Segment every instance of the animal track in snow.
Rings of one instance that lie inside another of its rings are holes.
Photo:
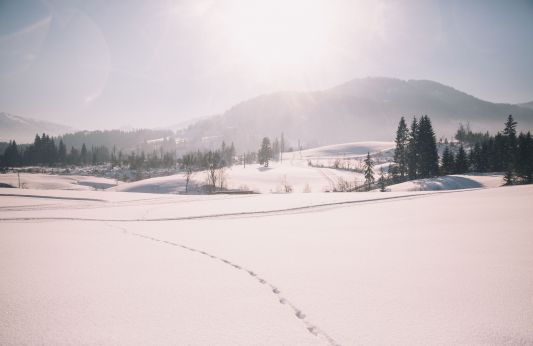
[[[320,337],[328,342],[329,345],[334,346],[341,346],[336,341],[325,332],[320,329],[315,325],[308,321],[306,315],[286,298],[279,296],[280,292],[278,288],[259,276],[254,271],[247,269],[228,260],[216,256],[205,251],[200,250],[181,244],[148,236],[140,233],[131,232],[124,228],[123,227],[107,224],[108,226],[120,229],[123,233],[158,242],[167,244],[175,247],[179,247],[216,260],[228,265],[237,270],[246,272],[251,276],[255,277],[260,284],[267,284],[272,288],[271,292],[278,297],[280,304],[286,305],[292,309],[295,316],[304,323],[307,331],[315,336]]]

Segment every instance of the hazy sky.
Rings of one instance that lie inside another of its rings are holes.
[[[188,0],[58,1],[0,0],[0,111],[71,125],[77,128],[152,127],[174,124],[195,117],[220,113],[238,102],[260,94],[283,90],[313,90],[331,87],[354,78],[370,76],[387,76],[405,79],[432,79],[489,101],[514,103],[533,100],[533,1],[434,1],[238,0]]]

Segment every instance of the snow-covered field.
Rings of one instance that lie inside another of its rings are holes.
[[[19,187],[19,177],[22,188],[27,189],[60,190],[83,190],[106,189],[114,186],[118,183],[116,180],[107,178],[90,176],[72,175],[60,175],[33,173],[21,173],[18,175],[15,173],[9,173],[5,174],[0,174],[0,182],[15,187]]]
[[[104,191],[73,191],[0,189],[0,345],[64,344],[133,345],[394,345],[524,345],[533,343],[533,227],[533,185],[500,188],[435,192],[335,193],[194,196],[127,193]]]

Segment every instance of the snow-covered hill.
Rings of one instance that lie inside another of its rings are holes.
[[[282,163],[272,162],[267,168],[257,164],[250,164],[245,167],[238,165],[224,169],[225,189],[251,191],[262,193],[270,193],[285,192],[288,187],[292,192],[317,192],[332,191],[336,185],[339,178],[349,181],[359,183],[363,181],[362,175],[357,173],[335,169],[310,167],[305,160],[296,160]],[[156,193],[180,193],[185,191],[185,174],[177,174],[171,176],[146,179],[129,183],[123,183],[110,189],[114,191]],[[207,172],[203,171],[193,174],[192,191],[207,183]]]
[[[466,174],[464,175],[453,175],[409,181],[403,183],[392,185],[387,188],[388,191],[398,192],[409,191],[427,191],[450,190],[464,189],[481,188],[493,188],[502,186],[504,183],[503,174]]]
[[[325,146],[304,150],[296,154],[301,154],[301,158],[306,159],[325,159],[348,158],[359,158],[366,155],[368,153],[372,154],[393,149],[395,146],[395,142],[388,142],[370,141],[368,142],[356,142],[337,144]],[[285,153],[290,157],[295,156],[290,153]]]

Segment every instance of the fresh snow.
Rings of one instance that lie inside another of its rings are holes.
[[[406,182],[389,186],[387,190],[396,192],[411,191],[425,191],[448,190],[482,188],[490,188],[499,187],[504,185],[503,174],[465,174],[463,175],[453,175],[408,181]]]
[[[331,193],[196,196],[143,194],[102,191],[75,191],[0,189],[0,345],[60,344],[139,345],[296,345],[439,344],[488,345],[499,344],[520,345],[532,343],[533,293],[533,237],[531,205],[533,186],[433,192]]]
[[[271,193],[284,192],[284,185],[290,186],[294,192],[317,192],[332,191],[340,178],[353,182],[361,183],[365,180],[361,174],[348,171],[328,168],[310,167],[305,160],[294,160],[281,163],[277,162],[271,162],[268,168],[257,164],[237,165],[225,169],[225,187],[230,190],[246,190],[263,193]],[[161,193],[177,193],[185,191],[185,177],[182,173],[171,176],[152,178],[134,182],[121,184],[111,190],[115,191],[130,192]],[[192,185],[200,186],[206,184],[207,178],[207,171],[194,173]]]
[[[92,176],[70,175],[60,175],[33,173],[20,173],[20,180],[21,186],[25,189],[61,190],[84,190],[105,189],[117,185],[117,181],[113,179]],[[4,183],[18,188],[19,177],[16,173],[8,173],[4,174],[0,174],[0,183]]]
[[[302,150],[301,153],[296,151],[291,153],[284,153],[285,156],[294,157],[299,157],[307,159],[316,159],[325,158],[329,159],[336,158],[357,158],[368,155],[367,153],[373,154],[395,148],[395,142],[367,141],[369,142],[355,142],[338,144],[319,147],[310,149]]]

